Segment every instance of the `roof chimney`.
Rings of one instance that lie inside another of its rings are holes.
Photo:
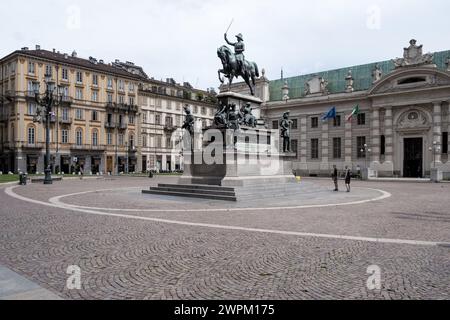
[[[116,64],[120,63],[120,61],[121,60],[117,59],[115,61]]]
[[[99,62],[100,64],[104,64],[104,60],[102,59],[100,59]]]
[[[29,50],[29,48],[28,47],[24,47],[20,50],[25,51]]]
[[[36,45],[35,49],[36,47],[36,50],[41,50],[41,46],[40,45]]]
[[[64,53],[64,59],[68,59],[68,54],[66,53]]]
[[[54,47],[53,49],[53,53],[56,53],[56,49]]]
[[[77,51],[76,53],[75,49],[72,53],[72,57],[75,57],[76,59],[77,55]]]

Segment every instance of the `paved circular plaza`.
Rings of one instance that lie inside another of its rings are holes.
[[[307,179],[301,182],[305,192],[284,198],[275,197],[235,203],[199,199],[179,198],[142,194],[141,190],[160,183],[176,183],[176,177],[145,178],[114,177],[98,179],[67,180],[48,186],[39,184],[0,187],[0,198],[3,205],[0,211],[0,264],[12,270],[65,299],[416,299],[450,299],[450,184],[367,182],[354,181],[352,193],[346,193],[342,181],[341,192],[333,192],[331,179]],[[81,269],[81,290],[67,288],[67,268],[74,265]],[[380,270],[381,289],[372,288],[366,284],[374,265]]]

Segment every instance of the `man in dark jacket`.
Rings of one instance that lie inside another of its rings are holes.
[[[351,175],[352,175],[351,171],[348,167],[347,165],[345,168],[345,183],[347,190],[347,192],[350,192],[351,190],[350,183],[351,185]]]
[[[334,165],[333,168],[332,178],[335,186],[335,190],[334,190],[335,192],[339,191],[338,186],[338,171],[336,165]]]

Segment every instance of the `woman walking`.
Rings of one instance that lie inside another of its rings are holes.
[[[351,190],[351,185],[350,187],[351,181],[351,175],[352,175],[351,171],[348,167],[347,165],[345,168],[345,183],[347,190],[347,192],[350,192]]]

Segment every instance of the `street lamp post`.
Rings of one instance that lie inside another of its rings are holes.
[[[429,151],[431,151],[433,156],[433,167],[436,168],[436,155],[441,149],[441,147],[437,145],[437,141],[433,141],[433,146],[429,148]]]
[[[50,153],[50,131],[51,117],[54,115],[52,110],[54,106],[58,106],[61,102],[62,96],[60,98],[58,94],[54,95],[55,87],[55,82],[51,81],[51,75],[47,74],[45,76],[46,90],[44,94],[40,95],[39,88],[35,88],[35,100],[37,104],[41,107],[38,111],[35,121],[43,121],[45,128],[45,132],[46,136],[45,139],[46,151],[44,163],[44,171],[45,173],[44,184],[52,184]]]

